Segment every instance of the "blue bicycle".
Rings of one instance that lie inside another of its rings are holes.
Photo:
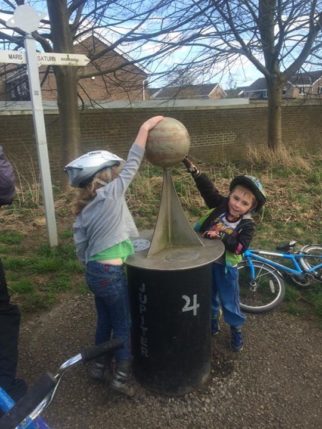
[[[60,382],[66,370],[80,363],[89,361],[103,355],[107,355],[113,352],[118,348],[123,347],[123,341],[115,338],[105,343],[91,347],[72,357],[66,361],[60,366],[56,375],[48,373],[43,374],[21,399],[15,404],[9,396],[0,387],[0,407],[5,414],[0,419],[0,429],[50,429],[46,422],[40,416],[43,411],[49,406],[55,395]]]
[[[292,241],[288,243],[278,246],[275,251],[270,251],[254,249],[248,249],[243,254],[243,261],[238,265],[239,274],[240,296],[241,307],[245,312],[256,313],[262,313],[273,309],[282,302],[285,294],[285,285],[283,276],[290,278],[293,282],[302,287],[307,287],[315,283],[322,282],[322,246],[313,244],[304,246],[298,250],[295,249],[296,242]]]

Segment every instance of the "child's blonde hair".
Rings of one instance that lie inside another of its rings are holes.
[[[83,188],[79,188],[78,193],[75,199],[73,209],[74,214],[79,215],[85,206],[96,197],[96,191],[101,187],[109,183],[118,176],[122,168],[122,165],[114,165],[116,166],[106,168],[96,173],[92,180]]]

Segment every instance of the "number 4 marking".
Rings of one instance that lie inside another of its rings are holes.
[[[197,310],[200,306],[201,305],[197,303],[197,294],[194,294],[193,297],[193,303],[191,306],[191,301],[190,297],[186,295],[182,295],[182,297],[185,301],[185,304],[183,308],[182,307],[182,312],[193,311],[193,315],[196,316],[197,314]]]

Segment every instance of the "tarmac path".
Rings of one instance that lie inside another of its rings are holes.
[[[240,429],[281,428],[322,429],[322,332],[313,321],[305,321],[278,310],[265,315],[249,316],[245,328],[245,349],[237,355],[228,348],[229,337],[227,327],[213,339],[212,372],[208,383],[202,388],[180,397],[167,397],[149,392],[136,383],[137,395],[132,399],[127,399],[109,390],[108,386],[95,383],[89,379],[83,364],[66,374],[52,403],[44,416],[53,429],[151,429],[164,428],[183,429],[236,428]],[[93,342],[95,319],[95,313],[91,295],[82,295],[69,299],[48,313],[23,323],[21,329],[19,374],[32,384],[44,371],[55,373],[61,363]]]

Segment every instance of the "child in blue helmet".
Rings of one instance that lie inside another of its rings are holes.
[[[221,239],[225,246],[225,254],[213,264],[212,305],[212,334],[216,335],[219,331],[218,317],[221,305],[225,322],[230,325],[231,333],[231,346],[233,351],[240,352],[243,347],[242,327],[245,321],[245,316],[240,309],[238,275],[237,264],[242,260],[241,253],[249,247],[255,231],[255,224],[251,213],[260,210],[266,201],[266,194],[260,181],[253,176],[241,175],[234,178],[230,184],[230,192],[228,197],[221,195],[210,179],[204,174],[186,157],[183,162],[187,169],[191,174],[204,201],[211,210],[197,222],[195,228],[203,237],[211,239]]]

